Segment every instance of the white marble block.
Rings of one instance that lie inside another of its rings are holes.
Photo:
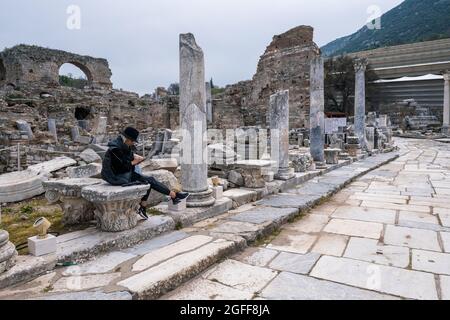
[[[223,198],[223,186],[212,187],[213,193],[213,197],[217,200],[219,200]]]
[[[28,243],[29,253],[32,255],[37,257],[49,254],[56,253],[57,246],[57,242],[56,237],[52,235],[47,235],[49,236],[45,239],[40,239],[36,236],[34,237],[28,238]]]

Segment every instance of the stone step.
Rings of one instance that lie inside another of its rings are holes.
[[[145,299],[155,299],[175,288],[202,272],[221,259],[235,253],[237,249],[235,242],[222,239],[218,239],[192,251],[181,254],[146,270],[117,283],[117,285],[124,288],[132,294],[134,299],[144,300]]]
[[[179,212],[174,212],[169,210],[168,203],[162,203],[154,208],[171,218],[180,226],[185,227],[190,226],[195,223],[207,219],[212,218],[225,213],[231,209],[233,205],[232,200],[226,197],[223,198],[218,200],[217,199],[214,205],[210,207],[200,208],[187,208]]]
[[[135,229],[114,233],[100,232],[96,229],[92,228],[72,234],[63,235],[58,238],[57,257],[58,263],[70,263],[87,261],[100,254],[115,250],[128,248],[141,242],[147,240],[154,238],[164,233],[175,229],[175,223],[172,218],[163,216],[154,216],[145,221],[141,222]]]

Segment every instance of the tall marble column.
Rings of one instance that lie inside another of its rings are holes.
[[[444,75],[444,109],[443,120],[444,118],[443,125],[443,133],[449,136],[450,132],[450,71],[447,71]]]
[[[319,56],[312,59],[310,70],[310,149],[311,155],[319,168],[325,165],[324,149],[325,139],[324,101],[324,62],[322,57]]]
[[[0,229],[0,274],[4,272],[5,272],[13,267],[15,263],[15,259],[17,255],[17,251],[15,250],[15,246],[10,242],[9,241],[9,236],[8,232],[5,231]]]
[[[209,187],[207,181],[207,145],[206,98],[205,75],[204,57],[202,49],[198,46],[193,35],[189,33],[180,35],[180,121],[182,133],[181,154],[181,183],[184,191],[191,193],[187,203],[188,207],[204,207],[213,205],[216,201],[212,196],[212,191]]]
[[[368,63],[366,59],[357,59],[354,64],[355,72],[355,112],[354,123],[355,135],[359,138],[361,149],[365,150],[367,145],[366,142],[366,138],[365,134],[366,130],[366,126],[365,122],[366,116],[366,104],[365,81],[365,73]]]
[[[289,90],[278,92],[270,97],[270,108],[269,112],[271,136],[271,143],[272,159],[278,163],[277,170],[275,174],[275,178],[281,180],[288,180],[294,177],[294,169],[289,168]]]
[[[211,90],[212,90],[210,81],[205,83],[206,87],[206,104],[207,116],[207,120],[208,124],[212,124],[213,120],[212,107],[212,94]]]

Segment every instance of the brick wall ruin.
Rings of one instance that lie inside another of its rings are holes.
[[[299,26],[279,35],[275,36],[258,63],[257,71],[252,80],[243,82],[227,87],[225,93],[214,101],[214,112],[219,115],[214,119],[223,119],[228,110],[233,111],[233,117],[236,118],[236,112],[240,113],[240,118],[233,127],[239,127],[242,123],[246,126],[260,126],[264,127],[267,125],[268,107],[270,96],[280,90],[289,90],[290,100],[290,128],[309,128],[309,82],[310,62],[313,57],[320,54],[320,49],[313,41],[313,28],[308,26]],[[222,120],[217,126],[224,125]]]

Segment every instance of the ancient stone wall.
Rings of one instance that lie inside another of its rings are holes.
[[[309,111],[309,82],[310,62],[312,58],[319,54],[319,49],[313,41],[313,28],[306,26],[300,26],[283,33],[285,34],[275,36],[263,55],[260,60],[258,65],[257,72],[253,78],[253,87],[251,96],[244,114],[246,125],[265,125],[267,122],[267,109],[270,96],[281,90],[289,90],[290,116],[290,126],[293,128],[301,128],[308,127]]]
[[[111,71],[106,60],[33,46],[20,45],[0,52],[0,172],[17,170],[17,144],[26,146],[21,154],[21,167],[60,156],[62,152],[76,153],[92,143],[106,142],[108,138],[114,137],[126,126],[134,126],[148,138],[154,138],[158,130],[163,128],[178,129],[180,124],[179,97],[170,95],[166,90],[159,89],[156,96],[147,95],[140,97],[136,93],[112,89]],[[280,90],[289,90],[290,102],[290,128],[299,128],[308,127],[309,105],[309,72],[310,60],[320,52],[313,40],[313,28],[301,26],[275,37],[259,61],[257,71],[252,80],[240,82],[226,87],[224,92],[213,97],[213,121],[208,127],[218,129],[233,129],[246,126],[256,126],[267,127],[269,96]],[[84,89],[59,86],[59,69],[63,63],[72,63],[86,73],[90,84]],[[49,120],[54,120],[51,127],[56,127],[53,133],[49,131]],[[28,127],[25,131],[19,127],[24,124]],[[29,138],[26,131],[32,132]]]
[[[242,123],[246,126],[259,126],[266,127],[268,122],[268,108],[270,96],[281,90],[289,90],[290,100],[290,128],[302,128],[309,127],[309,76],[311,59],[320,54],[320,50],[313,40],[313,28],[308,26],[299,26],[279,35],[275,36],[258,63],[257,71],[252,80],[236,84],[228,87],[224,94],[219,97],[213,97],[216,101],[214,111],[214,125],[221,127],[231,122],[236,123]],[[227,120],[227,114],[232,118]],[[242,116],[242,120],[236,119]]]
[[[59,50],[49,49],[35,46],[19,45],[12,48],[7,49],[0,53],[0,85],[5,83],[12,84],[16,86],[31,83],[38,84],[38,83],[54,85],[55,86],[59,85],[59,69],[63,64],[68,63],[75,65],[85,73],[90,87],[101,89],[112,89],[111,76],[112,74],[107,61],[108,60],[79,55]]]
[[[252,86],[252,81],[244,81],[236,84],[227,86],[224,93],[214,96],[213,103],[213,123],[209,127],[216,129],[233,129],[245,126],[244,125],[243,109],[245,108],[247,98],[251,93]]]

